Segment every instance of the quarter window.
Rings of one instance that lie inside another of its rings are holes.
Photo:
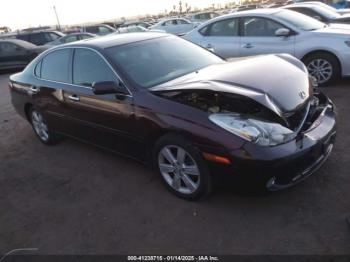
[[[116,77],[114,73],[105,61],[95,52],[90,50],[84,49],[76,49],[75,51],[73,65],[73,83],[79,85],[91,87],[94,82],[109,81],[115,81]]]
[[[275,36],[275,33],[277,29],[283,28],[283,26],[278,23],[268,19],[256,17],[248,17],[250,18],[245,18],[243,22],[243,30],[244,36],[253,37],[270,37]]]
[[[43,58],[41,67],[41,77],[44,79],[62,82],[68,83],[69,81],[69,65],[71,50],[69,49],[65,49],[61,50],[53,51]]]

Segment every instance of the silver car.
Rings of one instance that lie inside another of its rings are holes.
[[[247,56],[274,53],[288,53],[303,61],[312,76],[316,77],[320,85],[324,85],[341,76],[350,76],[350,25],[332,25],[330,26],[302,14],[293,11],[282,9],[257,9],[226,15],[210,20],[184,36],[184,38],[200,45],[226,58]]]
[[[181,35],[186,33],[190,31],[194,28],[200,24],[198,23],[193,23],[190,21],[186,19],[182,18],[172,18],[168,19],[165,19],[150,27],[149,28],[149,29],[154,30],[162,30],[168,33],[174,34],[177,35]]]

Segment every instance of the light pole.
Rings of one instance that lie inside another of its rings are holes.
[[[56,8],[54,5],[53,7],[57,21],[59,31],[61,31],[61,27],[58,16],[56,9]]]

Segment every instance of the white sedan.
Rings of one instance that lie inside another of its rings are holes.
[[[177,35],[181,35],[186,33],[194,29],[195,27],[199,25],[199,23],[193,23],[186,19],[180,18],[173,18],[169,19],[163,20],[154,25],[149,28],[153,30],[155,29],[158,30],[164,30],[165,32]]]
[[[184,38],[200,45],[226,58],[239,57],[263,54],[278,53],[288,53],[303,61],[311,75],[315,76],[320,84],[324,85],[341,76],[350,76],[350,25],[337,25],[335,24],[330,26],[304,15],[293,11],[282,9],[257,9],[253,10],[240,12],[219,17],[211,20],[201,25],[191,32],[184,36]]]

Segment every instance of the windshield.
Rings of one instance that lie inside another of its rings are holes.
[[[149,40],[143,41],[125,45],[112,47],[106,50],[108,55],[117,66],[122,69],[123,73],[135,82],[139,86],[143,88],[148,88],[174,79],[201,69],[210,65],[223,62],[222,59],[198,46],[187,41],[177,37],[170,36]]]
[[[328,19],[334,19],[340,17],[341,15],[336,12],[322,6],[318,5],[313,7],[315,11]]]
[[[337,12],[337,9],[329,5],[322,2],[317,2],[317,4],[331,11],[336,12]]]
[[[315,19],[297,12],[292,11],[288,10],[284,10],[278,12],[274,14],[273,15],[277,17],[281,20],[301,30],[309,31],[314,30],[320,29],[325,27],[325,24]]]

